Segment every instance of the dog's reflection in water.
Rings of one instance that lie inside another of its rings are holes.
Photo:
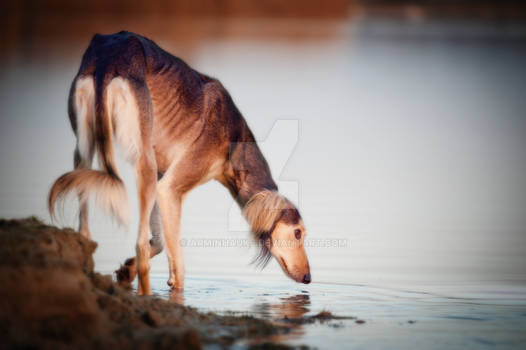
[[[305,314],[310,311],[310,298],[308,294],[299,294],[293,296],[281,298],[279,303],[268,303],[266,302],[254,304],[250,313],[262,318],[279,321],[279,320],[292,319],[296,319],[300,318]],[[184,291],[175,289],[170,291],[169,300],[181,305],[185,305],[185,300]]]
[[[293,296],[281,298],[279,303],[260,303],[253,306],[253,311],[256,315],[260,315],[266,318],[274,320],[293,319],[300,318],[310,310],[310,298],[308,294],[299,294]]]
[[[299,294],[293,296],[280,298],[280,303],[263,303],[255,304],[253,308],[253,312],[261,317],[271,320],[275,324],[288,327],[290,332],[272,335],[265,339],[259,341],[264,342],[269,341],[279,343],[296,338],[300,337],[305,333],[302,320],[305,314],[309,313],[311,304],[309,294]],[[258,342],[257,339],[253,345]]]
[[[254,304],[250,309],[249,313],[257,317],[271,321],[276,325],[289,327],[289,332],[262,337],[261,339],[254,338],[250,340],[250,344],[255,345],[258,343],[271,342],[281,342],[302,336],[304,332],[301,320],[305,314],[309,312],[311,304],[309,294],[299,294],[293,296],[285,297],[278,299],[281,301],[274,303],[270,303],[266,302]],[[184,291],[175,289],[170,291],[169,300],[181,305],[185,304]]]

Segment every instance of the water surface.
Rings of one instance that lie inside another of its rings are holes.
[[[247,247],[248,227],[232,225],[232,217],[240,214],[226,190],[216,183],[205,184],[188,195],[183,212],[183,238],[193,241],[184,248],[187,277],[184,303],[206,310],[243,312],[275,320],[288,315],[310,315],[325,309],[338,315],[359,317],[367,323],[358,325],[353,320],[300,326],[286,342],[324,347],[411,348],[491,347],[517,348],[525,341],[526,257],[526,69],[526,49],[523,24],[501,27],[492,23],[461,21],[405,21],[369,18],[338,21],[270,21],[230,20],[222,23],[202,21],[176,24],[166,19],[155,22],[126,22],[128,29],[147,34],[196,68],[222,80],[259,140],[272,143],[263,149],[280,187],[296,189],[291,199],[299,205],[312,242],[335,241],[339,244],[313,244],[307,247],[314,283],[306,287],[287,281],[274,261],[262,272],[248,265],[256,250]],[[74,140],[66,114],[67,91],[92,32],[102,30],[88,27],[81,37],[41,38],[4,57],[0,69],[0,150],[0,213],[2,217],[37,215],[48,221],[45,199],[52,180],[71,168]],[[130,195],[134,218],[128,230],[116,227],[97,210],[91,213],[92,236],[99,244],[95,257],[97,270],[110,273],[135,251],[137,206],[132,168],[120,159],[119,166]],[[166,257],[152,259],[155,292],[168,297]],[[76,204],[70,201],[61,224],[75,225]],[[296,129],[272,130],[278,120],[296,121]],[[285,160],[278,150],[297,138]],[[108,32],[123,29],[118,19],[104,27]],[[206,243],[237,239],[239,244],[220,246]]]
[[[450,349],[463,348],[484,349],[497,348],[508,349],[521,348],[526,340],[526,286],[471,286],[461,285],[441,286],[448,292],[430,293],[408,288],[386,288],[364,285],[317,283],[307,286],[303,286],[284,281],[259,281],[253,278],[239,279],[206,276],[187,278],[185,292],[172,292],[166,285],[166,276],[155,276],[152,280],[154,293],[186,305],[194,306],[202,311],[211,311],[226,314],[251,315],[267,319],[280,324],[287,323],[287,319],[294,319],[311,316],[329,309],[334,315],[352,318],[347,320],[332,320],[324,323],[316,322],[311,324],[291,325],[291,333],[271,338],[293,345],[307,344],[314,347],[338,349],[343,347],[375,349]]]

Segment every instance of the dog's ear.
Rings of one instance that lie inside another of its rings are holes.
[[[268,264],[272,255],[270,250],[272,246],[272,242],[271,235],[272,231],[270,231],[259,235],[258,243],[259,247],[258,253],[250,263],[263,270]]]

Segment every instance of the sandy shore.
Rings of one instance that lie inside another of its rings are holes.
[[[155,297],[139,297],[133,292],[114,283],[110,275],[103,275],[94,271],[93,253],[98,245],[94,242],[86,239],[73,230],[47,226],[34,217],[21,220],[0,220],[0,328],[2,332],[2,343],[10,348],[41,348],[64,349],[68,348],[161,349],[175,348],[198,349],[208,345],[217,345],[221,348],[227,348],[235,343],[250,344],[257,348],[287,348],[289,347],[264,340],[290,331],[289,327],[273,324],[267,321],[247,316],[220,316],[213,313],[201,313],[192,308]]]

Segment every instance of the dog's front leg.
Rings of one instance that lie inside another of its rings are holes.
[[[183,195],[172,188],[169,176],[166,174],[158,184],[157,200],[161,213],[165,246],[169,264],[169,276],[168,285],[175,289],[184,289],[184,262],[181,241],[180,226],[182,201]]]

